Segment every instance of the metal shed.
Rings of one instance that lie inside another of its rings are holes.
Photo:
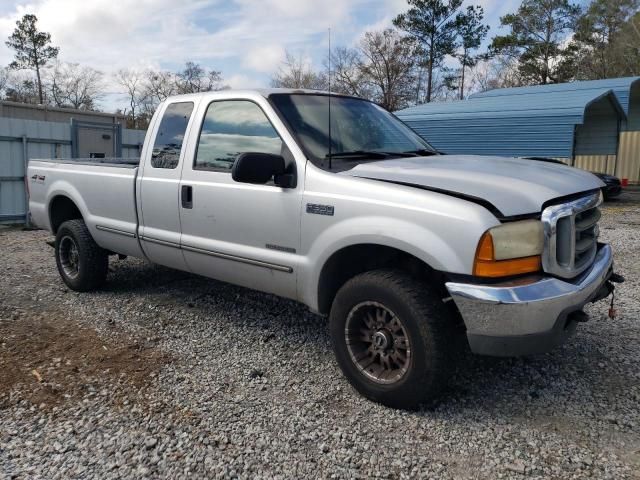
[[[622,125],[622,130],[636,131],[640,129],[640,77],[624,77],[619,78],[585,81],[578,81],[567,83],[496,89],[471,95],[471,99],[494,97],[499,97],[516,95],[539,94],[554,92],[588,91],[592,92],[594,97],[599,95],[609,90],[613,90],[627,116],[627,123]]]
[[[69,158],[74,156],[74,151],[88,157],[87,150],[94,151],[99,144],[90,137],[83,143],[84,138],[78,134],[87,122],[81,124],[45,121],[28,119],[0,117],[0,224],[24,222],[26,218],[25,213],[27,209],[27,195],[25,175],[28,158]],[[99,140],[110,146],[113,142],[113,138],[105,139],[104,136],[110,135],[113,131],[122,133],[118,141],[118,154],[127,157],[139,157],[140,147],[144,139],[145,131],[122,129],[120,124],[99,124],[90,126],[89,132],[98,131],[100,135]]]
[[[472,95],[471,99],[492,98],[532,94],[545,95],[555,92],[567,93],[576,91],[591,92],[594,97],[608,90],[613,90],[627,116],[627,120],[622,122],[617,152],[613,154],[582,154],[578,151],[572,162],[575,166],[593,171],[599,171],[614,174],[623,179],[627,179],[631,183],[640,184],[640,77],[625,77],[590,81],[578,81],[569,83],[498,89]]]
[[[72,118],[78,121],[83,121],[119,124],[124,127],[126,124],[126,116],[118,113],[108,113],[67,108],[54,107],[46,105],[40,105],[14,102],[10,101],[0,101],[0,117],[14,118],[18,119],[68,123]]]
[[[587,90],[572,90],[559,92],[547,92],[543,95],[535,93],[525,93],[514,95],[478,97],[473,99],[444,103],[430,103],[398,111],[396,115],[437,148],[445,153],[456,153],[513,156],[546,156],[560,158],[572,158],[577,155],[616,155],[619,131],[627,116],[612,89],[597,93]]]

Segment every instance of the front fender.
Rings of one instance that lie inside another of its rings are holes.
[[[326,228],[315,238],[308,251],[308,268],[302,269],[303,275],[299,284],[302,288],[299,295],[304,303],[314,310],[318,310],[318,288],[322,269],[331,256],[346,247],[365,244],[371,244],[389,247],[405,252],[421,260],[437,271],[464,272],[470,268],[477,239],[468,242],[474,249],[455,251],[447,239],[424,226],[402,219],[392,219],[385,217],[370,215],[341,221]],[[469,232],[471,237],[480,237],[483,231]]]

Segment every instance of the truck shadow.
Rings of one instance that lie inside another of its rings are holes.
[[[626,344],[616,337],[621,330],[611,329],[606,320],[596,319],[582,326],[567,344],[547,354],[521,358],[494,358],[465,354],[458,371],[438,405],[410,414],[419,416],[446,417],[453,415],[476,415],[480,411],[513,422],[535,423],[551,416],[562,416],[564,412],[582,412],[586,415],[616,415],[616,409],[624,409],[626,403],[618,400],[633,397],[636,384],[634,366],[622,361],[630,355],[625,349],[640,350],[636,343]],[[162,318],[169,327],[184,328],[184,320],[179,312],[191,312],[199,319],[215,314],[215,321],[224,323],[223,328],[231,335],[240,324],[260,338],[274,339],[280,348],[302,353],[310,363],[323,362],[326,370],[335,368],[335,375],[340,376],[331,348],[326,318],[310,313],[304,305],[270,295],[136,260],[126,261],[113,265],[104,293],[118,296],[126,294],[139,301],[170,308],[171,313]],[[344,396],[330,399],[333,404],[349,403],[358,395],[343,378]],[[603,303],[592,307],[592,316],[607,309]],[[198,328],[194,321],[189,321],[189,328]],[[322,382],[322,377],[307,381]]]
[[[481,410],[494,416],[503,418],[506,422],[521,423],[537,426],[548,419],[565,418],[569,429],[572,422],[586,421],[585,417],[605,418],[612,419],[629,414],[629,406],[637,396],[637,366],[624,361],[630,357],[629,350],[639,351],[637,344],[626,344],[615,336],[621,335],[620,331],[612,331],[605,321],[596,317],[578,329],[577,333],[564,345],[546,354],[517,358],[495,358],[478,356],[468,353],[440,404],[431,411],[422,411],[422,415],[456,414],[471,415]],[[593,307],[593,315],[602,308]]]
[[[101,291],[109,295],[133,297],[138,300],[142,298],[155,307],[167,307],[172,313],[162,315],[163,325],[182,325],[185,320],[180,313],[184,312],[200,318],[205,318],[214,314],[217,321],[228,322],[224,327],[233,332],[233,327],[241,325],[256,329],[264,336],[278,336],[296,348],[304,343],[306,349],[315,349],[319,354],[332,355],[325,318],[312,313],[303,305],[297,302],[193,274],[179,271],[134,259],[128,259],[123,262],[118,262],[111,266],[107,283]]]

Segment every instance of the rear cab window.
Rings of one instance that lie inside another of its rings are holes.
[[[153,148],[151,159],[152,168],[175,169],[178,165],[187,127],[194,107],[194,102],[179,102],[170,104],[166,107],[157,132]]]

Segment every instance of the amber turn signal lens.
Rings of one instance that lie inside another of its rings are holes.
[[[537,272],[541,270],[541,259],[540,255],[504,260],[495,260],[495,252],[491,233],[488,231],[482,236],[477,249],[474,263],[473,274],[476,276],[495,278]]]
[[[493,261],[495,257],[494,256],[493,240],[490,232],[486,232],[482,237],[479,243],[476,255],[476,261],[480,260],[485,261]]]
[[[532,256],[523,258],[507,260],[491,261],[476,260],[474,267],[474,275],[484,277],[503,277],[527,273],[537,272],[541,270],[541,256]]]

